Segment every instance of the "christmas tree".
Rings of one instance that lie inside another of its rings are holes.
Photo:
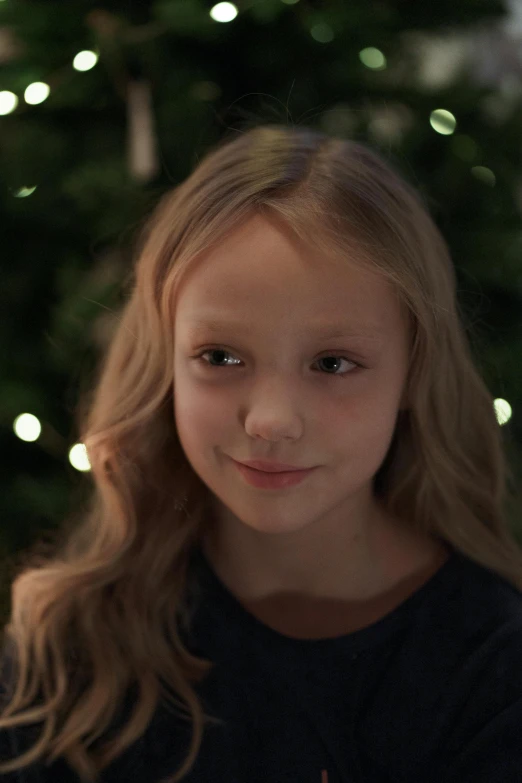
[[[187,176],[205,151],[229,129],[263,121],[301,124],[367,142],[391,157],[428,200],[431,211],[451,249],[459,281],[459,300],[476,359],[491,391],[515,476],[522,477],[522,330],[522,245],[520,167],[521,90],[515,22],[506,6],[492,0],[427,3],[303,0],[246,0],[236,3],[195,0],[114,0],[101,4],[84,0],[3,0],[0,4],[0,126],[2,267],[1,310],[3,317],[0,390],[2,473],[0,555],[4,561],[2,607],[5,615],[15,556],[60,525],[84,490],[88,468],[73,422],[78,398],[115,326],[124,284],[131,272],[136,234],[162,193]],[[519,531],[522,500],[520,491],[510,511],[513,527]]]

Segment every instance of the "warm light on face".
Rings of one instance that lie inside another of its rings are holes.
[[[260,345],[259,356],[263,355],[268,347],[276,350],[276,355],[285,349],[286,338],[268,342],[263,335],[263,323],[257,329],[249,323],[243,325],[236,320],[195,315],[185,326],[187,338],[187,348],[191,353],[190,359],[198,360],[201,368],[214,369],[239,367],[239,364],[216,365],[206,360],[204,355],[216,351],[223,351],[237,359],[241,359],[239,353],[253,365],[255,353],[249,345]],[[313,357],[315,361],[332,357],[359,364],[365,362],[367,366],[375,361],[385,342],[383,330],[375,326],[360,328],[312,323],[295,329],[297,346],[294,351],[298,354],[302,351],[305,360],[312,361],[311,352],[323,346],[322,356]],[[342,377],[342,373],[330,373],[336,377]],[[331,341],[341,341],[338,345]],[[256,340],[251,338],[258,333]]]
[[[364,506],[371,494],[372,480],[391,444],[408,363],[408,342],[398,303],[386,280],[348,263],[334,268],[306,247],[298,246],[266,219],[255,218],[214,249],[188,274],[180,288],[175,316],[174,412],[181,445],[194,470],[233,517],[253,529],[276,532],[296,530],[330,514],[348,515],[353,505]],[[232,460],[265,459],[297,466],[320,466],[304,480],[276,491],[256,487],[244,480]]]
[[[298,330],[304,334],[310,334],[319,339],[352,338],[381,344],[385,329],[377,325],[371,325],[359,327],[354,327],[350,325],[327,324],[315,322],[308,322]],[[225,330],[231,333],[239,333],[250,336],[257,330],[251,323],[240,320],[227,319],[223,318],[223,313],[217,313],[213,315],[192,315],[187,327],[193,334],[202,332],[221,335]]]

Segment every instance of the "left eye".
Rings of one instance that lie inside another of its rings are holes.
[[[219,354],[227,356],[234,356],[230,353],[221,348],[214,348],[212,349],[207,349],[193,358],[201,361],[209,367],[215,369],[225,369],[233,365],[223,365],[215,364],[203,358],[206,354]],[[360,367],[362,366],[358,363],[345,357],[334,355],[327,355],[318,359],[317,362],[328,362],[332,360],[338,363],[343,361],[347,362],[355,367]],[[340,373],[328,372],[323,374],[342,376],[352,373],[353,369]]]

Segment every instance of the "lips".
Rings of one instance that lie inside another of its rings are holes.
[[[305,480],[316,468],[301,470],[282,471],[272,472],[262,471],[248,466],[242,463],[232,460],[233,463],[249,485],[263,489],[282,489],[296,485]]]
[[[260,460],[247,460],[243,461],[236,461],[248,467],[257,470],[269,473],[288,472],[292,472],[304,470],[309,470],[310,468],[291,465],[283,463],[271,462]]]

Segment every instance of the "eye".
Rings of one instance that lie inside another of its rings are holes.
[[[227,360],[222,357],[229,357],[234,355],[221,348],[207,348],[203,352],[191,358],[203,363],[210,369],[225,369],[229,367],[238,365],[226,365],[214,364],[203,357],[208,354],[221,354],[221,360]],[[343,362],[353,365],[354,368],[361,368],[362,365],[346,357],[331,353],[317,359],[317,362],[329,362],[333,360],[338,363]],[[339,377],[354,373],[354,369],[343,372],[326,372],[322,374],[338,376]]]

